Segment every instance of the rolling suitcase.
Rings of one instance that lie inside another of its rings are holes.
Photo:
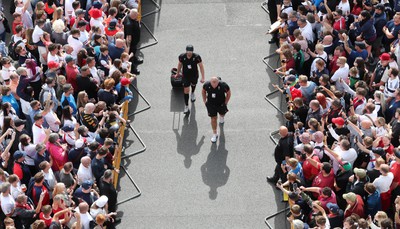
[[[174,88],[179,88],[183,87],[183,83],[182,74],[180,74],[177,76],[176,77],[177,69],[178,68],[172,68],[171,71],[171,86]]]

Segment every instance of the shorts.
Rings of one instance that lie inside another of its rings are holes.
[[[184,87],[188,87],[192,85],[196,85],[198,82],[198,78],[200,77],[196,76],[187,76],[189,77],[183,76],[182,78],[182,82]]]
[[[208,102],[206,102],[206,105],[209,118],[210,117],[214,117],[218,115],[216,114],[224,115],[229,111],[226,104],[216,105],[218,104],[211,104]]]

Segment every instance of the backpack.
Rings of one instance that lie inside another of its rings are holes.
[[[50,100],[53,100],[53,96],[50,89],[42,89],[39,94],[39,100],[43,107],[45,101],[44,98],[45,100],[44,96],[44,92],[46,92],[50,93],[51,97]]]
[[[15,51],[16,47],[18,47],[19,44],[23,43],[23,40],[19,40],[16,42],[14,42],[14,36],[12,36],[11,39],[10,43],[8,47],[8,56],[9,56],[15,61],[17,61],[19,58],[19,53],[18,55]]]

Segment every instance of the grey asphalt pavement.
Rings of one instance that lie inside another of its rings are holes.
[[[123,221],[117,228],[267,228],[263,219],[286,206],[281,203],[281,194],[265,181],[266,175],[272,174],[274,166],[273,153],[274,145],[269,138],[269,133],[278,129],[282,117],[264,100],[264,96],[271,91],[271,81],[276,83],[277,79],[261,60],[277,47],[270,47],[267,42],[269,38],[264,35],[269,24],[267,15],[260,7],[260,1],[250,0],[163,0],[160,4],[162,8],[160,13],[142,19],[154,33],[159,41],[157,45],[141,50],[145,62],[139,67],[141,74],[137,80],[138,88],[152,105],[151,109],[131,117],[133,126],[146,144],[148,150],[123,162],[143,193],[140,197],[120,205],[118,209]],[[184,51],[187,44],[194,45],[195,52],[201,55],[205,68],[206,77],[219,76],[231,86],[232,96],[224,126],[220,130],[220,138],[216,144],[210,143],[211,133],[210,121],[201,98],[201,83],[196,90],[197,101],[191,104],[191,114],[186,119],[183,113],[183,98],[181,90],[172,90],[169,82],[170,69],[177,66],[178,55]],[[137,193],[127,177],[122,171],[121,175],[119,199],[123,200]],[[140,148],[139,142],[130,131],[127,138],[127,154]],[[284,216],[281,215],[268,221],[275,228],[288,228]],[[138,97],[137,104],[131,104],[131,111],[145,107],[144,101]],[[150,12],[155,7],[148,1],[143,1],[143,13]],[[154,42],[145,30],[142,39],[144,45]],[[279,96],[273,96],[272,101],[279,103]],[[276,65],[277,59],[271,59],[271,64]]]

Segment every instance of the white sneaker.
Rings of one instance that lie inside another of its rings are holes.
[[[189,107],[187,106],[185,106],[184,110],[184,114],[189,114],[190,112]]]
[[[220,124],[224,124],[224,117],[220,116],[219,118],[219,122]]]
[[[191,102],[195,102],[196,100],[195,94],[193,93],[191,93]]]
[[[211,137],[211,142],[213,143],[217,143],[216,142],[218,138],[218,134],[213,134],[212,139]]]

